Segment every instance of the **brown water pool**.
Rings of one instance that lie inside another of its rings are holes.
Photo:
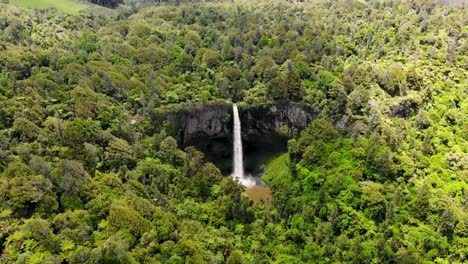
[[[266,186],[262,186],[256,185],[246,189],[246,193],[249,198],[256,204],[260,203],[262,200],[266,207],[271,206],[272,202],[272,196],[271,189]]]

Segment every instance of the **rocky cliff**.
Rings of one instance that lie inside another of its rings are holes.
[[[258,160],[262,160],[262,155],[285,152],[286,148],[287,138],[278,133],[278,129],[286,126],[291,129],[303,130],[312,121],[316,118],[316,114],[310,109],[302,105],[286,102],[258,106],[239,106],[239,113],[241,121],[246,171],[256,169]],[[165,119],[170,120],[174,127],[177,139],[181,146],[194,146],[205,154],[206,158],[217,165],[227,176],[231,170],[232,144],[233,112],[231,103],[219,104],[170,112],[166,114]],[[254,156],[255,160],[249,163],[249,156]]]
[[[311,109],[304,106],[285,102],[267,105],[246,107],[239,107],[239,111],[241,122],[243,140],[250,141],[259,139],[270,136],[278,136],[277,129],[284,126],[301,130],[305,128],[316,116]],[[177,132],[178,139],[183,145],[208,139],[220,139],[224,138],[228,139],[232,137],[232,105],[228,104],[209,106],[202,108],[182,110],[170,113],[166,116],[173,124]]]
[[[210,139],[227,137],[232,134],[232,110],[231,105],[225,104],[221,105],[208,106],[201,108],[196,108],[176,111],[168,113],[167,119],[171,121],[177,133],[177,138],[179,142],[185,144],[202,139],[212,138]]]
[[[119,4],[122,4],[123,0],[87,0],[90,2],[99,5],[111,8],[117,8]]]
[[[304,106],[290,103],[279,103],[275,104],[244,108],[240,108],[240,115],[242,123],[242,130],[246,138],[255,137],[265,135],[278,135],[278,129],[282,127],[287,127],[290,129],[296,129],[301,130],[307,127],[310,122],[316,118],[316,114],[311,109]]]

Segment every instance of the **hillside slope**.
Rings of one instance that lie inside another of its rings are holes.
[[[55,8],[59,11],[70,14],[77,14],[81,11],[89,7],[89,5],[72,0],[67,0],[63,1],[59,0],[43,0],[39,1],[25,0],[8,0],[13,5],[24,7],[44,9],[47,8]]]
[[[468,10],[459,8],[450,8],[431,1],[387,1],[359,2],[318,0],[305,3],[278,1],[221,1],[210,3],[162,3],[140,9],[118,8],[115,15],[101,14],[68,15],[54,10],[36,10],[0,3],[0,230],[0,263],[466,263],[468,259],[468,52]],[[220,102],[236,102],[240,108],[262,106],[284,101],[301,104],[318,115],[302,133],[284,126],[277,129],[289,138],[288,153],[273,161],[265,177],[272,190],[272,205],[253,204],[246,196],[243,187],[225,177],[193,147],[180,149],[174,125],[164,119],[164,113],[176,109],[202,108]]]

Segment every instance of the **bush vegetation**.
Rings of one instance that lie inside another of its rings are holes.
[[[0,4],[0,261],[4,263],[414,263],[466,263],[468,259],[468,77],[468,42],[467,9],[439,5],[429,0],[387,1],[331,1],[291,2],[277,0],[265,1],[167,2],[138,8],[134,5],[120,6],[115,13],[67,15],[56,10],[30,10],[11,4]],[[243,187],[225,177],[193,147],[180,149],[170,124],[160,120],[165,108],[187,108],[225,101],[253,106],[282,100],[304,104],[320,114],[302,133],[291,133],[287,154],[274,161],[265,178],[273,192],[273,206],[255,205],[245,196]]]

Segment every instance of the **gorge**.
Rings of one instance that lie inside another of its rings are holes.
[[[317,115],[314,110],[304,105],[287,102],[276,102],[278,103],[251,106],[247,105],[238,105],[238,111],[239,117],[242,122],[242,141],[244,145],[244,164],[246,172],[257,176],[262,169],[261,165],[268,159],[286,151],[287,135],[281,130],[292,131],[302,131]],[[194,146],[205,154],[208,159],[218,166],[224,175],[230,175],[232,171],[233,144],[234,138],[234,118],[232,104],[226,102],[207,106],[165,112],[163,118],[171,122],[176,138],[181,146]]]
[[[302,104],[296,104],[289,102],[277,102],[277,103],[249,106],[239,105],[239,115],[241,120],[243,120],[243,139],[247,141],[254,141],[269,136],[280,136],[278,129],[282,127],[288,127],[292,129],[302,130],[313,120],[317,117],[316,111]],[[233,122],[232,107],[230,103],[225,102],[201,107],[195,107],[179,110],[170,110],[166,111],[164,118],[170,121],[174,127],[178,141],[184,145],[206,139],[213,139],[228,138],[232,136]]]
[[[68,263],[72,264],[199,263],[257,264],[324,263],[468,263],[468,44],[468,9],[458,0],[185,1],[129,0],[0,0],[0,263]]]

